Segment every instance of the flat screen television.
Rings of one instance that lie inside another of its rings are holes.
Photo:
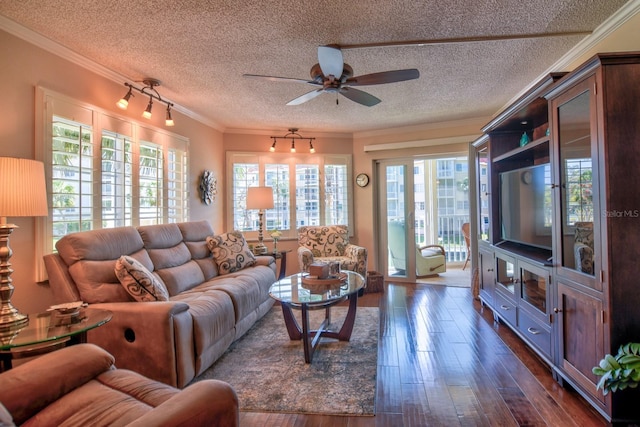
[[[501,236],[503,240],[551,250],[552,244],[551,224],[552,218],[551,172],[550,165],[546,163],[500,173],[500,222]]]

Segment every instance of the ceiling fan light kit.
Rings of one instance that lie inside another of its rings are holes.
[[[295,141],[298,140],[304,141],[308,141],[310,149],[309,150],[310,153],[315,153],[316,151],[313,145],[313,140],[315,140],[315,137],[302,137],[298,132],[298,128],[289,128],[288,130],[289,132],[283,136],[269,136],[274,141],[269,149],[270,152],[275,152],[277,140],[282,139],[287,140],[291,140],[291,144],[290,153],[296,153]]]
[[[310,72],[311,80],[249,74],[244,74],[244,77],[264,79],[272,81],[281,81],[301,83],[319,87],[288,102],[287,105],[299,105],[313,99],[323,93],[334,93],[339,94],[355,102],[368,107],[374,106],[381,102],[380,99],[364,91],[352,87],[355,86],[365,86],[400,82],[419,78],[420,74],[417,69],[396,70],[369,74],[354,77],[352,67],[344,62],[341,48],[332,44],[331,46],[318,46],[318,63],[312,66]]]
[[[154,88],[161,85],[160,80],[148,77],[141,81],[146,85],[142,88],[138,88],[130,84],[125,82],[124,85],[129,88],[127,92],[116,104],[120,109],[127,110],[130,98],[134,96],[132,92],[134,89],[144,95],[149,96],[149,101],[146,108],[142,114],[144,118],[149,119],[152,117],[153,99],[158,101],[167,105],[166,111],[165,122],[165,126],[174,126],[174,122],[171,115],[171,108],[174,104],[162,98],[158,91]]]

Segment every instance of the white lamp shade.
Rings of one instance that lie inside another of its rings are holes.
[[[15,217],[48,216],[45,176],[43,163],[38,161],[20,158],[0,157],[0,217]]]
[[[272,187],[249,187],[247,192],[247,196],[246,209],[256,209],[261,210],[274,208],[273,191]]]

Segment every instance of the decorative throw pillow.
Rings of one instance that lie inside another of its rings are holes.
[[[159,280],[141,263],[132,257],[124,255],[119,258],[116,262],[115,273],[118,279],[127,292],[138,302],[169,301],[169,295],[165,285]]]
[[[207,237],[206,241],[209,248],[218,267],[219,274],[222,275],[238,271],[255,264],[256,260],[242,234],[238,231],[234,231],[224,234]]]

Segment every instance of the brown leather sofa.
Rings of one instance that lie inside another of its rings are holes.
[[[88,341],[102,347],[114,356],[118,367],[133,370],[147,377],[181,388],[213,364],[233,342],[243,335],[254,323],[268,312],[274,302],[267,293],[276,278],[274,258],[266,256],[257,257],[257,264],[232,273],[221,275],[206,242],[206,237],[214,235],[211,225],[206,221],[106,229],[74,233],[65,236],[55,244],[59,253],[45,256],[45,262],[53,295],[56,303],[83,301],[94,307],[113,311],[111,322],[88,332]],[[129,255],[143,264],[168,289],[169,301],[137,302],[125,290],[118,280],[114,271],[116,260],[123,255]]]
[[[41,356],[0,374],[0,402],[7,409],[16,425],[29,426],[168,426],[239,426],[238,400],[234,390],[225,382],[214,380],[204,380],[193,384],[182,390],[151,380],[132,371],[115,368],[113,356],[97,346],[90,344],[79,344]]]

